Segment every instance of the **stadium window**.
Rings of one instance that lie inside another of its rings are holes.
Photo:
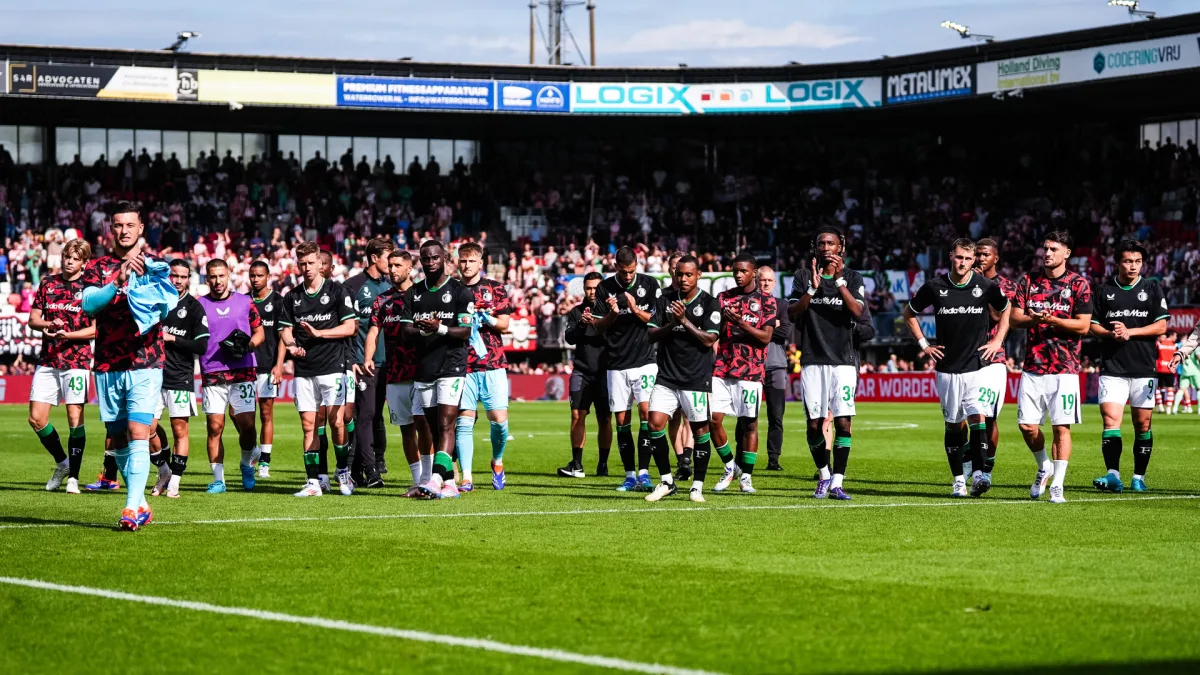
[[[327,139],[327,146],[329,154],[327,158],[331,163],[337,163],[340,167],[340,162],[343,155],[350,150],[353,157],[353,141],[352,137],[330,136]],[[357,159],[355,156],[355,163]]]
[[[267,138],[265,134],[254,134],[248,133],[243,135],[243,151],[246,163],[250,161],[252,157],[257,156],[260,160],[266,158],[267,148]]]
[[[135,139],[135,155],[140,156],[144,148],[152,161],[156,154],[162,152],[162,130],[135,130],[134,141]]]
[[[397,167],[397,172],[406,172],[408,166],[412,161],[415,156],[423,166],[428,162],[429,154],[429,139],[404,139],[404,161],[396,161]]]
[[[18,128],[15,126],[10,126],[0,125],[0,143],[4,148],[12,157],[14,162],[17,161],[18,149]]]
[[[1197,138],[1197,120],[1193,119],[1179,121],[1179,135],[1178,144],[1182,147],[1186,147],[1189,142],[1196,142]]]
[[[403,139],[391,138],[381,138],[379,141],[379,149],[378,154],[380,159],[385,161],[389,155],[395,167],[396,172],[403,173],[407,165],[404,155],[404,144]]]
[[[1179,124],[1176,120],[1171,122],[1165,122],[1160,124],[1160,137],[1164,144],[1169,140],[1174,143],[1178,143],[1179,133]]]
[[[460,156],[468,166],[477,158],[478,148],[478,142],[471,140],[456,140],[454,143],[454,162],[456,162]]]
[[[1142,126],[1142,140],[1143,144],[1148,142],[1151,147],[1155,147],[1161,139],[1160,134],[1160,128],[1159,124],[1156,123],[1152,124],[1146,124]]]
[[[302,167],[313,158],[318,151],[328,162],[329,158],[326,146],[326,137],[322,136],[300,136],[301,151],[297,157]]]
[[[293,153],[298,160],[302,157],[300,145],[300,136],[294,135],[279,135],[277,142],[277,148],[285,159],[288,157],[289,153]]]
[[[177,160],[183,166],[188,166],[190,157],[189,148],[188,132],[180,131],[163,131],[163,159],[169,161],[173,152]]]
[[[446,175],[451,171],[454,161],[454,140],[433,139],[429,141],[429,154],[431,159],[436,159],[440,167],[441,175]]]
[[[44,160],[44,128],[35,126],[20,126],[18,130],[18,155],[15,160],[22,164],[41,164]]]
[[[227,154],[231,152],[234,159],[244,156],[243,149],[243,139],[241,133],[232,133],[222,132],[217,134],[217,147],[219,158],[223,161]]]
[[[108,148],[107,159],[110,166],[117,166],[126,153],[133,150],[134,146],[134,134],[132,129],[108,129]]]
[[[361,161],[365,154],[368,163],[372,168],[376,160],[379,157],[378,152],[379,138],[358,137],[354,137],[353,142],[354,156],[356,168],[359,161]]]
[[[91,166],[103,155],[107,155],[107,130],[102,128],[80,128],[79,133],[79,141],[81,161],[85,166]]]
[[[55,163],[60,166],[72,163],[75,155],[80,154],[80,128],[60,127],[55,129]]]
[[[189,132],[189,146],[190,154],[188,162],[182,162],[185,166],[189,165],[195,168],[200,153],[204,152],[206,157],[217,148],[216,135],[214,132]]]

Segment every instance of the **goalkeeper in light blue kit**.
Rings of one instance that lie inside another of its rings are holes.
[[[509,433],[507,417],[510,393],[501,335],[508,327],[512,305],[502,283],[483,277],[483,250],[478,244],[468,243],[460,246],[458,263],[462,282],[474,295],[476,333],[467,352],[467,376],[456,425],[456,446],[462,477],[459,490],[469,492],[474,489],[472,471],[474,448],[473,436],[478,404],[482,403],[489,421],[492,456],[490,463],[493,489],[502,490],[506,483],[503,459]]]
[[[168,278],[167,262],[143,256],[139,242],[143,229],[138,207],[128,202],[119,202],[113,214],[113,254],[93,260],[83,275],[82,305],[85,313],[95,318],[96,330],[94,366],[101,419],[105,424],[107,440],[127,483],[127,500],[118,523],[120,529],[133,532],[152,521],[152,514],[144,496],[150,468],[149,440],[160,395],[165,355],[160,318],[176,306],[178,295]]]

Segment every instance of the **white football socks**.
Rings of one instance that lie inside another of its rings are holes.
[[[1066,460],[1053,460],[1054,470],[1054,474],[1052,486],[1062,488],[1064,484],[1068,461]]]

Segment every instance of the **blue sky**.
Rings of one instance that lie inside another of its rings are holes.
[[[157,49],[169,44],[178,30],[197,30],[203,35],[188,48],[197,52],[392,59],[407,56],[423,61],[517,63],[528,62],[528,0],[442,0],[436,3],[401,0],[213,0],[181,2],[173,0],[0,0],[0,43]],[[959,46],[960,38],[937,24],[947,18],[971,26],[973,31],[1008,39],[1129,22],[1125,10],[1107,6],[1106,0],[810,0],[670,0],[597,0],[597,59],[600,65],[634,66],[769,65],[794,61],[813,63],[871,59]],[[1168,16],[1200,9],[1196,0],[1143,0],[1143,8]],[[586,55],[587,16],[582,7],[569,11],[570,25]],[[568,60],[580,63],[572,51]]]

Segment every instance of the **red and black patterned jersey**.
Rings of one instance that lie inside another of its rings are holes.
[[[727,319],[722,320],[713,376],[721,378],[733,378],[741,381],[764,382],[767,353],[767,345],[759,343]],[[722,309],[733,308],[747,324],[756,329],[777,326],[778,302],[774,297],[755,291],[748,293],[736,287],[720,293],[718,300]]]
[[[258,370],[255,366],[247,368],[233,369],[221,371],[202,373],[202,386],[208,386],[252,382],[256,381]],[[249,308],[249,324],[252,331],[265,325],[253,301]],[[269,372],[269,368],[264,372]]]
[[[377,296],[373,303],[371,313],[371,325],[378,328],[384,341],[385,357],[385,384],[393,384],[412,381],[415,376],[417,363],[415,349],[405,343],[402,336],[402,317],[404,313],[404,293],[393,288]]]
[[[467,372],[479,372],[497,369],[505,369],[507,364],[500,330],[484,324],[479,327],[481,336],[487,348],[487,354],[483,357],[477,356],[474,349],[467,349]],[[504,314],[511,314],[513,310],[512,304],[502,283],[482,277],[479,282],[472,286],[467,286],[474,294],[476,311],[483,311],[497,317]]]
[[[1016,292],[1016,284],[1010,280],[998,275],[991,280],[997,282],[1004,296],[1013,303]],[[1007,356],[1004,349],[1000,349],[990,363],[995,364],[1005,364],[1007,360]],[[993,322],[987,336],[989,342],[995,337],[998,330],[998,322]]]
[[[83,286],[82,276],[72,281],[65,280],[60,273],[44,278],[33,299],[32,308],[40,310],[43,319],[50,322],[60,318],[65,325],[65,330],[69,332],[81,330],[90,325],[91,319],[83,312],[81,298]],[[50,368],[65,369],[92,369],[92,348],[90,340],[66,340],[58,338],[43,337],[40,365]]]
[[[94,353],[94,371],[99,372],[115,372],[164,367],[165,354],[161,325],[156,323],[144,334],[139,334],[137,324],[128,303],[124,287],[117,289],[117,293],[109,305],[100,310],[94,317],[97,330]],[[122,261],[112,256],[106,256],[92,260],[86,267],[81,279],[84,286],[102,287],[116,280]]]
[[[1041,271],[1023,276],[1018,283],[1013,302],[1015,306],[1023,309],[1027,315],[1034,312],[1043,313],[1062,319],[1069,319],[1092,313],[1092,292],[1088,281],[1079,274],[1069,271],[1054,279],[1049,278]],[[1023,370],[1032,374],[1078,374],[1081,369],[1080,360],[1082,335],[1066,332],[1044,324],[1039,324],[1027,330],[1027,344]]]

